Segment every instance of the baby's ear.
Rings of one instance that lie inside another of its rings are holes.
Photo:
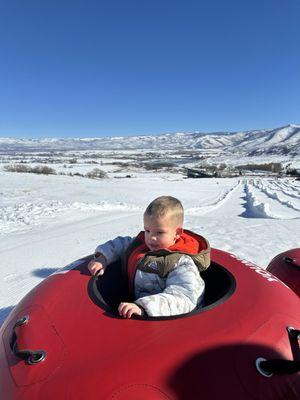
[[[183,231],[183,228],[182,227],[178,227],[176,230],[176,237],[178,238],[182,235]]]

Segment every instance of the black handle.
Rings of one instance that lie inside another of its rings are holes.
[[[289,264],[290,265],[291,265],[296,268],[300,268],[300,265],[296,263],[296,260],[290,257],[286,256],[284,258],[285,263]]]
[[[299,361],[276,359],[269,360],[261,359],[258,363],[258,367],[260,367],[261,371],[264,371],[266,375],[270,376],[274,374],[291,374],[296,373],[300,371],[300,363]]]
[[[293,350],[294,360],[289,360],[277,359],[267,360],[263,358],[258,358],[256,361],[256,367],[259,372],[264,376],[269,377],[275,374],[292,374],[296,373],[300,371],[299,348],[300,330],[292,327],[287,327],[287,331],[289,335],[290,343],[296,342],[297,346],[297,353]]]
[[[29,318],[28,316],[24,316],[16,322],[13,328],[13,331],[12,335],[10,339],[10,347],[14,355],[19,358],[26,361],[28,364],[33,365],[38,363],[42,361],[46,358],[46,352],[43,350],[34,350],[26,349],[20,350],[18,347],[16,328],[20,327],[20,326],[25,324],[29,322]]]

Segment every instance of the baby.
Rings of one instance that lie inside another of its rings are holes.
[[[176,198],[169,196],[161,196],[152,201],[144,211],[144,231],[140,232],[135,238],[127,237],[118,237],[97,247],[94,258],[87,266],[92,275],[98,274],[102,275],[108,265],[120,258],[125,259],[130,289],[134,295],[135,302],[121,302],[117,310],[122,317],[130,319],[132,315],[169,316],[187,313],[202,304],[205,286],[199,272],[207,269],[210,263],[210,247],[208,241],[201,236],[183,229],[183,223],[184,211],[181,202]]]

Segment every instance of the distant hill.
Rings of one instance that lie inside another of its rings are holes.
[[[179,149],[186,150],[199,149],[216,150],[252,156],[253,155],[273,154],[295,156],[300,155],[300,125],[288,125],[283,127],[272,129],[235,132],[218,132],[212,133],[188,132],[170,133],[157,135],[137,136],[115,137],[50,139],[45,138],[37,139],[0,138],[0,152],[64,151],[69,150],[94,150],[147,149],[151,150],[160,149],[172,150]]]

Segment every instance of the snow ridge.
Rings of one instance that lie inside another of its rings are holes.
[[[284,154],[300,155],[300,125],[289,125],[278,128],[263,130],[258,130],[235,132],[214,132],[216,133],[185,132],[169,133],[157,135],[131,136],[123,137],[81,138],[24,139],[0,138],[0,153],[11,152],[42,151],[90,150],[122,150],[126,149],[130,150],[141,149],[202,149],[219,150],[246,154],[250,155],[263,154]]]

